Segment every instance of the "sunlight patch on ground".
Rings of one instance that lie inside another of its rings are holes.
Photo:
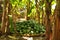
[[[25,39],[29,40],[33,40],[33,37],[22,37]]]

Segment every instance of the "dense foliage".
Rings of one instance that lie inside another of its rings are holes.
[[[38,34],[46,32],[45,31],[45,26],[44,26],[41,24],[36,23],[34,20],[27,20],[29,21],[18,22],[16,23],[17,29],[17,31],[21,34]]]

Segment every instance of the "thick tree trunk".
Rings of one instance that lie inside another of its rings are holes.
[[[49,16],[51,15],[51,2],[48,1],[50,0],[46,0],[45,8],[46,14],[46,38],[47,36],[46,40],[50,40],[51,29],[50,20]]]
[[[10,0],[4,0],[4,4],[3,11],[2,20],[2,24],[1,29],[2,33],[5,33],[7,30],[9,26],[9,24],[8,17],[9,19],[8,14],[8,5],[9,7],[8,1]]]
[[[56,0],[57,6],[56,4],[55,15],[55,24],[54,31],[54,35],[53,40],[60,40],[60,0]]]
[[[5,32],[6,23],[5,25],[6,22],[6,16],[5,18],[6,14],[6,3],[4,2],[3,12],[2,19],[2,24],[1,29],[2,33],[6,33]]]

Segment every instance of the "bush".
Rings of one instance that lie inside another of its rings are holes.
[[[41,24],[36,23],[34,20],[27,20],[29,21],[18,22],[16,23],[16,27],[17,31],[21,34],[38,34],[46,32],[45,31],[45,26]]]

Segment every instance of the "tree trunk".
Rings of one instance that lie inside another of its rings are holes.
[[[55,15],[55,22],[54,33],[53,40],[60,40],[60,0],[56,0],[57,5],[56,3]]]
[[[3,7],[1,6],[3,3],[3,1],[0,1],[0,24],[2,20],[2,19]]]
[[[2,33],[6,33],[7,29],[9,29],[8,26],[9,28],[9,24],[8,17],[9,19],[8,14],[8,5],[9,7],[8,1],[10,0],[4,0],[4,4],[3,11],[2,20],[2,24],[1,29]]]
[[[12,15],[13,21],[13,25],[15,33],[17,34],[16,25],[16,14],[13,13]]]
[[[51,15],[51,2],[48,1],[50,0],[46,0],[45,8],[46,14],[46,38],[47,36],[46,40],[50,40],[51,28],[49,16]]]
[[[26,18],[27,21],[28,19],[28,14],[30,14],[30,0],[28,0],[27,3],[27,11],[25,19]]]
[[[5,32],[6,23],[5,25],[6,22],[6,4],[4,0],[4,3],[3,11],[2,20],[2,24],[1,29],[2,33],[6,33]]]
[[[36,13],[37,11],[36,15],[36,19],[38,22],[39,24],[40,22],[40,15],[39,8],[39,4],[38,0],[35,0],[36,6]]]
[[[15,9],[16,5],[13,9],[12,7],[12,13],[13,25],[15,33],[17,34],[16,25],[16,15],[15,11],[17,11]]]
[[[7,3],[7,9],[8,7],[7,12],[8,10],[6,17],[6,28],[7,26],[6,33],[9,34],[10,33],[9,26],[9,16],[7,15],[9,15],[11,10],[10,5],[11,7],[10,0],[8,0]]]

